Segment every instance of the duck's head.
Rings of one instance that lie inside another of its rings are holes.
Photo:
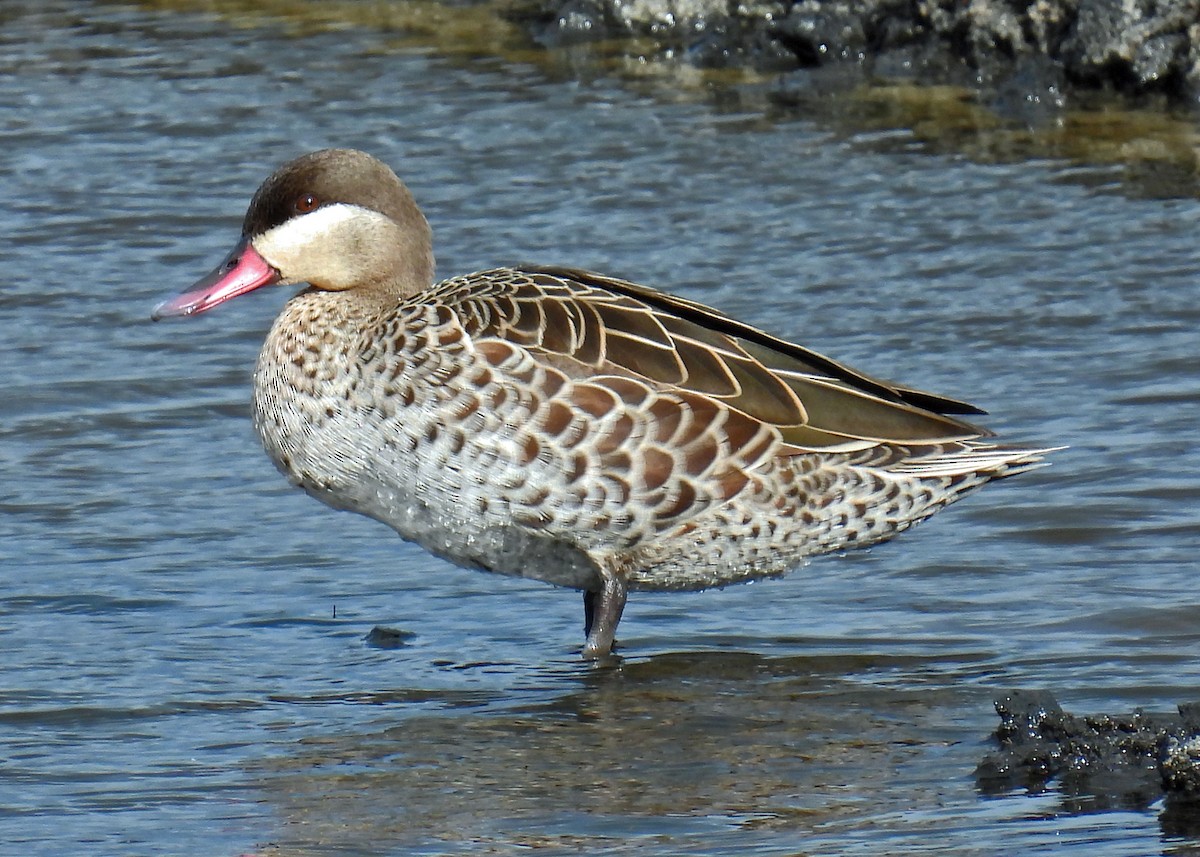
[[[365,152],[348,149],[326,149],[301,156],[277,169],[257,190],[244,217],[241,240],[217,268],[184,293],[155,307],[153,319],[197,314],[265,285],[306,283],[319,290],[379,295],[408,295],[431,285],[434,267],[430,227],[406,187],[388,166]]]

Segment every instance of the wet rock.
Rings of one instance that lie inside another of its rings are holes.
[[[550,46],[559,47],[584,42],[603,37],[610,27],[607,21],[604,3],[600,0],[569,0],[557,9],[553,23],[546,27],[542,35],[545,42]]]
[[[566,0],[562,2],[551,1],[549,20],[538,33],[542,41],[552,46],[635,35],[646,35],[659,38],[665,43],[675,45],[690,43],[694,37],[712,27],[728,23],[732,17],[726,0]]]
[[[1183,795],[1192,800],[1200,800],[1200,736],[1194,735],[1182,738],[1168,734],[1165,740],[1161,761],[1162,776],[1165,788],[1169,791]]]
[[[364,638],[365,644],[373,648],[386,649],[400,648],[406,645],[415,635],[411,632],[383,626],[375,626]]]
[[[862,63],[884,35],[883,25],[887,15],[867,16],[860,13],[858,4],[806,0],[792,6],[775,28],[773,34],[793,55],[801,66],[819,66],[832,61]]]
[[[1086,797],[1089,809],[1118,808],[1141,809],[1165,795],[1177,818],[1195,818],[1200,799],[1200,704],[1181,704],[1178,714],[1149,714],[1136,710],[1131,714],[1080,716],[1065,713],[1049,692],[1014,692],[994,702],[1001,721],[995,735],[1001,749],[985,756],[975,771],[977,783],[983,793],[994,794],[1020,788],[1039,793],[1054,779],[1065,796]]]
[[[1125,2],[1121,0],[1092,0],[1081,4],[1076,22],[1061,46],[1064,60],[1078,78],[1087,81],[1110,80],[1125,87],[1176,86],[1194,74],[1196,57],[1196,25],[1200,17],[1200,3],[1192,1],[1175,3]],[[1197,82],[1194,78],[1190,82],[1194,87]]]
[[[986,88],[1021,80],[1033,93],[1056,89],[1107,89],[1130,94],[1161,93],[1179,99],[1200,99],[1200,0],[914,0],[609,0],[523,0],[542,4],[537,28],[544,43],[559,44],[634,36],[654,38],[666,52],[702,66],[723,65],[801,69],[839,65],[854,69],[864,78],[899,72],[920,82],[959,83],[965,68],[976,86]]]
[[[776,36],[773,25],[766,21],[746,21],[734,19],[728,19],[705,27],[687,47],[686,60],[699,68],[720,68],[752,66],[759,69],[785,71],[795,67],[795,55],[782,44]]]

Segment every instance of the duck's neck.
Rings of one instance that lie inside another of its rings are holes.
[[[330,292],[310,288],[293,297],[284,307],[271,328],[259,358],[256,387],[273,378],[298,390],[319,394],[332,383],[345,377],[355,344],[366,334],[389,302],[394,304],[396,300],[385,295],[365,292],[352,295],[342,292]]]

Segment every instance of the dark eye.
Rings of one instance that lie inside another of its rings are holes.
[[[319,207],[321,203],[317,197],[311,194],[301,194],[294,202],[294,210],[298,213],[302,214],[310,212]]]

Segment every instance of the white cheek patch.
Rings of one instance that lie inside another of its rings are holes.
[[[313,256],[328,252],[327,248],[336,241],[337,234],[343,231],[353,221],[374,213],[360,207],[342,203],[336,203],[323,206],[309,213],[294,217],[254,238],[252,244],[262,257],[288,279],[305,279],[303,271],[312,264]]]

